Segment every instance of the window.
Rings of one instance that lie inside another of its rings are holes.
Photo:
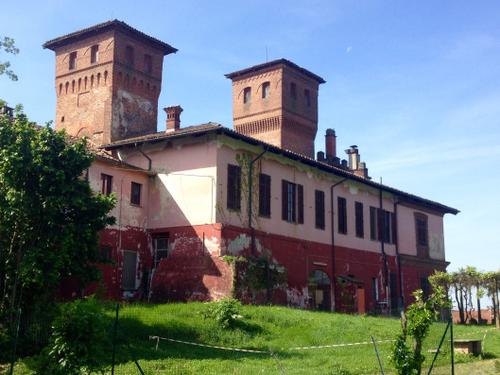
[[[77,53],[75,50],[75,52],[71,52],[69,56],[69,70],[71,70],[76,69],[76,65]]]
[[[138,183],[132,182],[131,183],[131,188],[130,203],[134,205],[140,205],[141,203],[141,195],[142,185]]]
[[[310,91],[307,89],[304,90],[305,103],[307,107],[310,107],[311,106],[311,102]]]
[[[290,85],[290,95],[293,100],[296,100],[297,96],[296,84],[292,82]]]
[[[416,212],[415,216],[416,228],[416,233],[417,245],[420,246],[428,246],[428,235],[427,216],[422,214],[417,214]]]
[[[420,287],[423,293],[423,297],[427,300],[430,294],[431,289],[429,281],[427,277],[421,277],[420,280]]]
[[[355,202],[355,217],[356,231],[356,235],[357,237],[364,238],[364,222],[363,207],[363,203],[359,202]]]
[[[338,232],[342,234],[347,234],[347,214],[346,199],[342,197],[338,197],[337,201],[338,211]]]
[[[98,62],[99,58],[99,46],[97,45],[93,45],[91,48],[91,64],[94,64]]]
[[[154,267],[156,268],[159,264],[162,258],[163,259],[164,259],[168,257],[169,247],[168,245],[169,239],[168,233],[163,235],[160,235],[153,237],[154,259]]]
[[[395,217],[393,213],[388,211],[373,207],[370,207],[370,239],[375,240],[382,241],[390,244],[395,242]]]
[[[229,164],[228,167],[227,190],[227,208],[234,210],[240,210],[241,206],[241,168],[238,166]]]
[[[262,85],[262,98],[264,99],[269,98],[270,94],[270,82],[264,82]]]
[[[429,256],[428,233],[428,224],[427,215],[420,213],[415,213],[416,242],[417,250],[417,256],[426,258]]]
[[[128,45],[125,50],[125,63],[130,66],[134,66],[134,49],[132,46]]]
[[[152,72],[152,56],[147,54],[145,54],[144,57],[144,72],[148,74],[151,74]]]
[[[303,186],[298,184],[293,183],[282,179],[282,219],[286,221],[295,223],[296,222],[300,224],[304,223],[304,211],[303,190]]]
[[[104,245],[100,247],[100,253],[101,261],[105,262],[109,262],[112,258],[112,247],[108,245]]]
[[[109,175],[105,174],[101,174],[101,184],[102,182],[101,193],[107,195],[108,195],[112,193],[112,185],[113,177]]]
[[[246,104],[250,102],[251,100],[251,88],[249,87],[245,87],[243,93],[243,103]]]
[[[259,178],[259,216],[266,217],[270,217],[271,215],[270,202],[271,204],[271,177],[268,175],[260,173]]]
[[[325,194],[324,192],[319,190],[315,190],[315,225],[317,229],[321,229],[324,230],[325,228]]]

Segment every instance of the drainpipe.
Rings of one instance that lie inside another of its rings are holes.
[[[397,209],[400,202],[399,200],[394,202],[394,223],[393,227],[394,231],[395,247],[396,256],[398,272],[398,281],[400,293],[399,299],[400,309],[401,313],[404,309],[404,304],[403,281],[403,276],[400,257],[399,248],[398,224],[398,211]]]
[[[143,152],[142,148],[140,148],[138,149],[141,154],[148,160],[148,171],[151,171],[152,169],[152,160],[147,154]],[[135,147],[137,147],[137,143],[136,142]]]
[[[248,199],[248,226],[250,230],[251,239],[250,250],[252,256],[255,256],[255,231],[253,227],[252,220],[252,197],[253,175],[253,164],[263,156],[267,151],[266,147],[260,154],[250,161],[249,167],[248,182],[248,190],[249,194]],[[271,290],[269,284],[269,261],[266,264],[266,299],[268,303],[271,298]]]
[[[251,254],[255,256],[255,233],[252,222],[252,196],[253,174],[253,164],[257,161],[267,152],[267,148],[258,155],[258,156],[251,160],[249,165],[248,184],[249,197],[248,198],[248,226],[250,230],[251,234]]]
[[[381,250],[383,261],[384,280],[385,292],[387,304],[390,308],[389,284],[388,281],[389,276],[389,272],[387,263],[387,259],[385,251],[385,246],[384,237],[385,233],[383,231],[385,228],[385,223],[383,210],[383,206],[382,189],[380,185],[379,192],[379,206],[380,210],[378,216],[379,220],[378,230],[380,238]],[[382,184],[382,177],[380,180],[380,184]]]
[[[334,188],[338,185],[346,181],[349,178],[344,178],[336,183],[332,184],[330,188],[330,192],[331,198],[330,196],[331,210],[331,245],[332,271],[332,311],[336,312],[336,301],[335,303],[336,293],[335,294],[336,287],[335,264],[336,264],[335,257],[335,236],[334,213]]]

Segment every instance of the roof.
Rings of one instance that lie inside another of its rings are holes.
[[[320,84],[327,82],[321,77],[304,68],[303,68],[292,62],[286,59],[282,58],[275,60],[257,65],[244,69],[227,74],[225,74],[225,77],[234,80],[242,77],[248,74],[258,72],[267,69],[276,67],[280,65],[284,65],[299,71],[303,74],[317,81]]]
[[[327,163],[318,161],[314,159],[292,151],[284,149],[245,135],[223,126],[217,123],[210,122],[208,123],[182,128],[176,131],[168,132],[160,132],[132,138],[128,138],[105,145],[100,148],[107,150],[111,150],[120,148],[126,146],[135,146],[147,143],[153,143],[192,136],[200,136],[210,134],[224,135],[254,145],[263,147],[268,152],[281,155],[291,159],[299,161],[305,164],[350,180],[356,181],[372,187],[395,195],[399,197],[401,201],[412,204],[421,205],[440,212],[445,213],[458,214],[459,210],[391,187],[356,175],[352,172]]]
[[[108,21],[81,30],[70,33],[48,41],[43,44],[43,48],[54,50],[59,47],[83,38],[88,37],[110,30],[120,30],[126,34],[131,35],[146,41],[152,44],[157,48],[163,51],[164,55],[177,52],[177,49],[168,44],[146,34],[134,28],[122,21],[116,19]]]

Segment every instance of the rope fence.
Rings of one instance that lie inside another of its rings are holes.
[[[195,342],[179,340],[166,337],[154,336],[149,336],[149,340],[156,340],[156,350],[158,350],[159,342],[161,340],[194,346],[203,347],[222,350],[238,352],[242,352],[260,354],[276,354],[270,351],[250,349],[237,348],[206,344]],[[370,345],[374,344],[370,341],[364,341],[366,342],[345,343],[337,344],[333,344],[313,346],[306,346],[286,348],[282,348],[282,352],[290,351],[311,350],[332,348],[357,346],[364,345]],[[386,343],[393,342],[396,340],[378,340],[377,343]]]

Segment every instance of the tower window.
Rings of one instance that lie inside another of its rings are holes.
[[[246,104],[250,102],[251,100],[251,88],[249,87],[245,87],[243,93],[243,103]]]
[[[151,74],[152,72],[152,56],[147,54],[145,54],[144,57],[144,72],[148,74]]]
[[[91,48],[91,64],[94,64],[98,62],[99,58],[99,46],[97,45],[93,45]]]
[[[311,106],[311,102],[310,91],[307,89],[304,90],[305,103],[307,107],[310,107]]]
[[[125,50],[125,63],[130,66],[133,66],[134,64],[134,49],[132,46],[128,45]]]
[[[265,99],[269,97],[270,95],[270,82],[264,82],[262,85],[262,98]]]
[[[69,70],[72,70],[76,68],[76,64],[77,52],[75,51],[73,52],[71,52],[69,56]]]
[[[291,98],[295,100],[297,97],[297,95],[296,84],[292,82],[290,85],[290,94]]]

